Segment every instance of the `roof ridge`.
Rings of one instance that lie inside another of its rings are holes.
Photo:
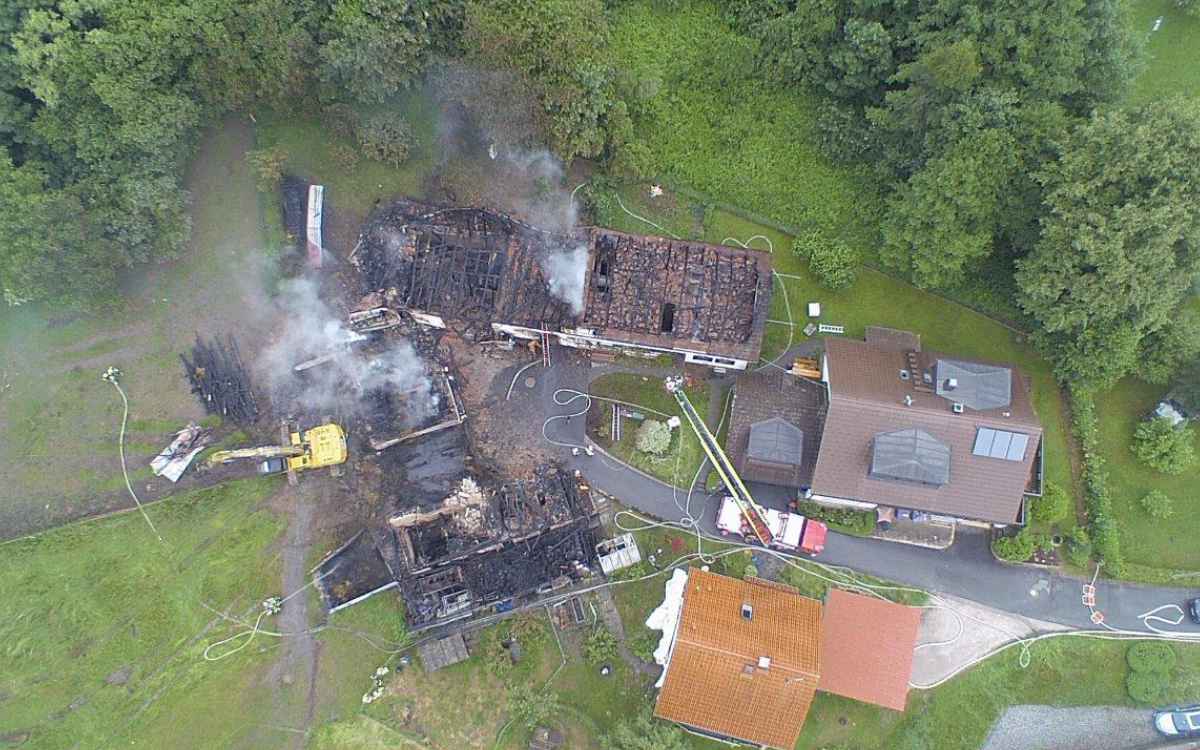
[[[757,664],[759,658],[765,656],[770,658],[772,668],[778,668],[798,674],[819,677],[819,672],[811,671],[786,664],[788,663],[778,661],[775,656],[765,654],[751,655],[717,647],[703,642],[697,641],[680,634],[676,637],[677,642],[682,643],[712,652],[744,659],[751,663]]]

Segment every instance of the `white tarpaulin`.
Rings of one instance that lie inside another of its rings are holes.
[[[665,596],[663,602],[650,614],[645,623],[648,628],[663,631],[660,641],[654,652],[654,662],[665,667],[655,687],[661,687],[665,679],[666,669],[672,649],[677,626],[681,613],[684,593],[688,576],[686,569],[676,568],[665,586]]]
[[[173,483],[177,482],[198,453],[206,446],[202,428],[191,422],[187,427],[178,432],[172,443],[161,451],[151,462],[151,467],[154,475],[164,477]]]
[[[323,185],[309,185],[308,206],[306,225],[306,237],[308,264],[312,267],[321,267],[323,260]]]

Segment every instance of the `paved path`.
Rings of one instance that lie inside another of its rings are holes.
[[[1008,708],[994,726],[981,750],[1137,750],[1156,746],[1164,741],[1151,726],[1152,712],[1146,709],[1119,707],[1060,707],[1025,705]]]
[[[962,527],[955,542],[948,550],[940,551],[831,533],[820,562],[843,566],[908,585],[970,599],[994,608],[1054,623],[1091,629],[1090,613],[1081,603],[1082,580],[1037,568],[1000,564],[991,556],[986,533]],[[603,455],[574,457],[563,449],[562,458],[585,473],[591,484],[626,504],[666,521],[682,518],[687,493],[644,476]],[[1169,604],[1182,605],[1187,597],[1197,595],[1193,590],[1146,586],[1101,580],[1097,587],[1097,604],[1108,624],[1123,629],[1146,631],[1139,615]],[[545,414],[565,413],[577,407],[555,408],[551,396],[558,386],[585,390],[593,375],[592,368],[562,365],[550,369],[541,380],[540,392],[528,392],[529,418],[541,420]],[[548,434],[556,440],[579,445],[586,443],[584,420],[558,420],[550,424]],[[715,535],[716,498],[692,497],[691,514],[701,519],[702,528]],[[787,496],[782,488],[750,484],[756,499],[768,506],[783,507]],[[1159,629],[1200,634],[1200,628],[1185,620],[1176,627],[1157,622]],[[595,374],[606,371],[597,367]]]

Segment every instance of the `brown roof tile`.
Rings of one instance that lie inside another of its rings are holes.
[[[685,589],[683,609],[664,683],[656,705],[655,716],[713,733],[776,748],[791,748],[795,744],[817,688],[821,631],[821,603],[801,596],[788,587],[755,580],[743,581],[692,569]],[[749,621],[742,616],[743,603],[753,606],[753,616]],[[769,657],[769,667],[760,669],[760,657]]]
[[[921,618],[921,610],[832,588],[826,599],[822,626],[821,669],[818,690],[900,711],[905,710],[915,646]]]
[[[826,340],[826,372],[830,385],[830,403],[812,483],[814,495],[850,499],[998,523],[1012,523],[1017,520],[1026,486],[1034,469],[1042,431],[1031,403],[1029,381],[1013,369],[1012,402],[1008,407],[981,411],[969,409],[955,415],[948,400],[935,394],[923,381],[923,372],[930,370],[943,355],[882,349],[862,341],[831,338]],[[946,485],[934,487],[868,477],[874,438],[877,434],[912,428],[921,429],[951,448],[950,479]],[[972,455],[978,427],[1023,432],[1031,437],[1021,462]],[[900,377],[901,369],[910,372],[908,381]]]

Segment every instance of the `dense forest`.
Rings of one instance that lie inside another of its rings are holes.
[[[1141,60],[1120,0],[732,0],[722,5],[723,19],[753,51],[754,73],[766,85],[800,88],[820,102],[816,131],[828,158],[870,172],[886,203],[873,231],[883,267],[923,288],[947,290],[974,276],[1014,295],[1061,380],[1103,387],[1130,373],[1161,383],[1200,351],[1200,321],[1184,309],[1200,264],[1200,106],[1183,97],[1130,108],[1122,97]],[[613,52],[611,15],[625,0],[12,0],[0,8],[0,282],[6,303],[90,304],[111,294],[122,268],[177,257],[190,235],[182,176],[201,128],[225,114],[260,108],[307,114],[384,106],[403,90],[432,77],[497,143],[546,146],[564,160],[586,156],[611,174],[645,179],[669,171],[646,141],[665,82],[628,65]],[[399,135],[378,118],[363,122],[382,155]],[[680,12],[687,0],[657,0],[655,12]]]

